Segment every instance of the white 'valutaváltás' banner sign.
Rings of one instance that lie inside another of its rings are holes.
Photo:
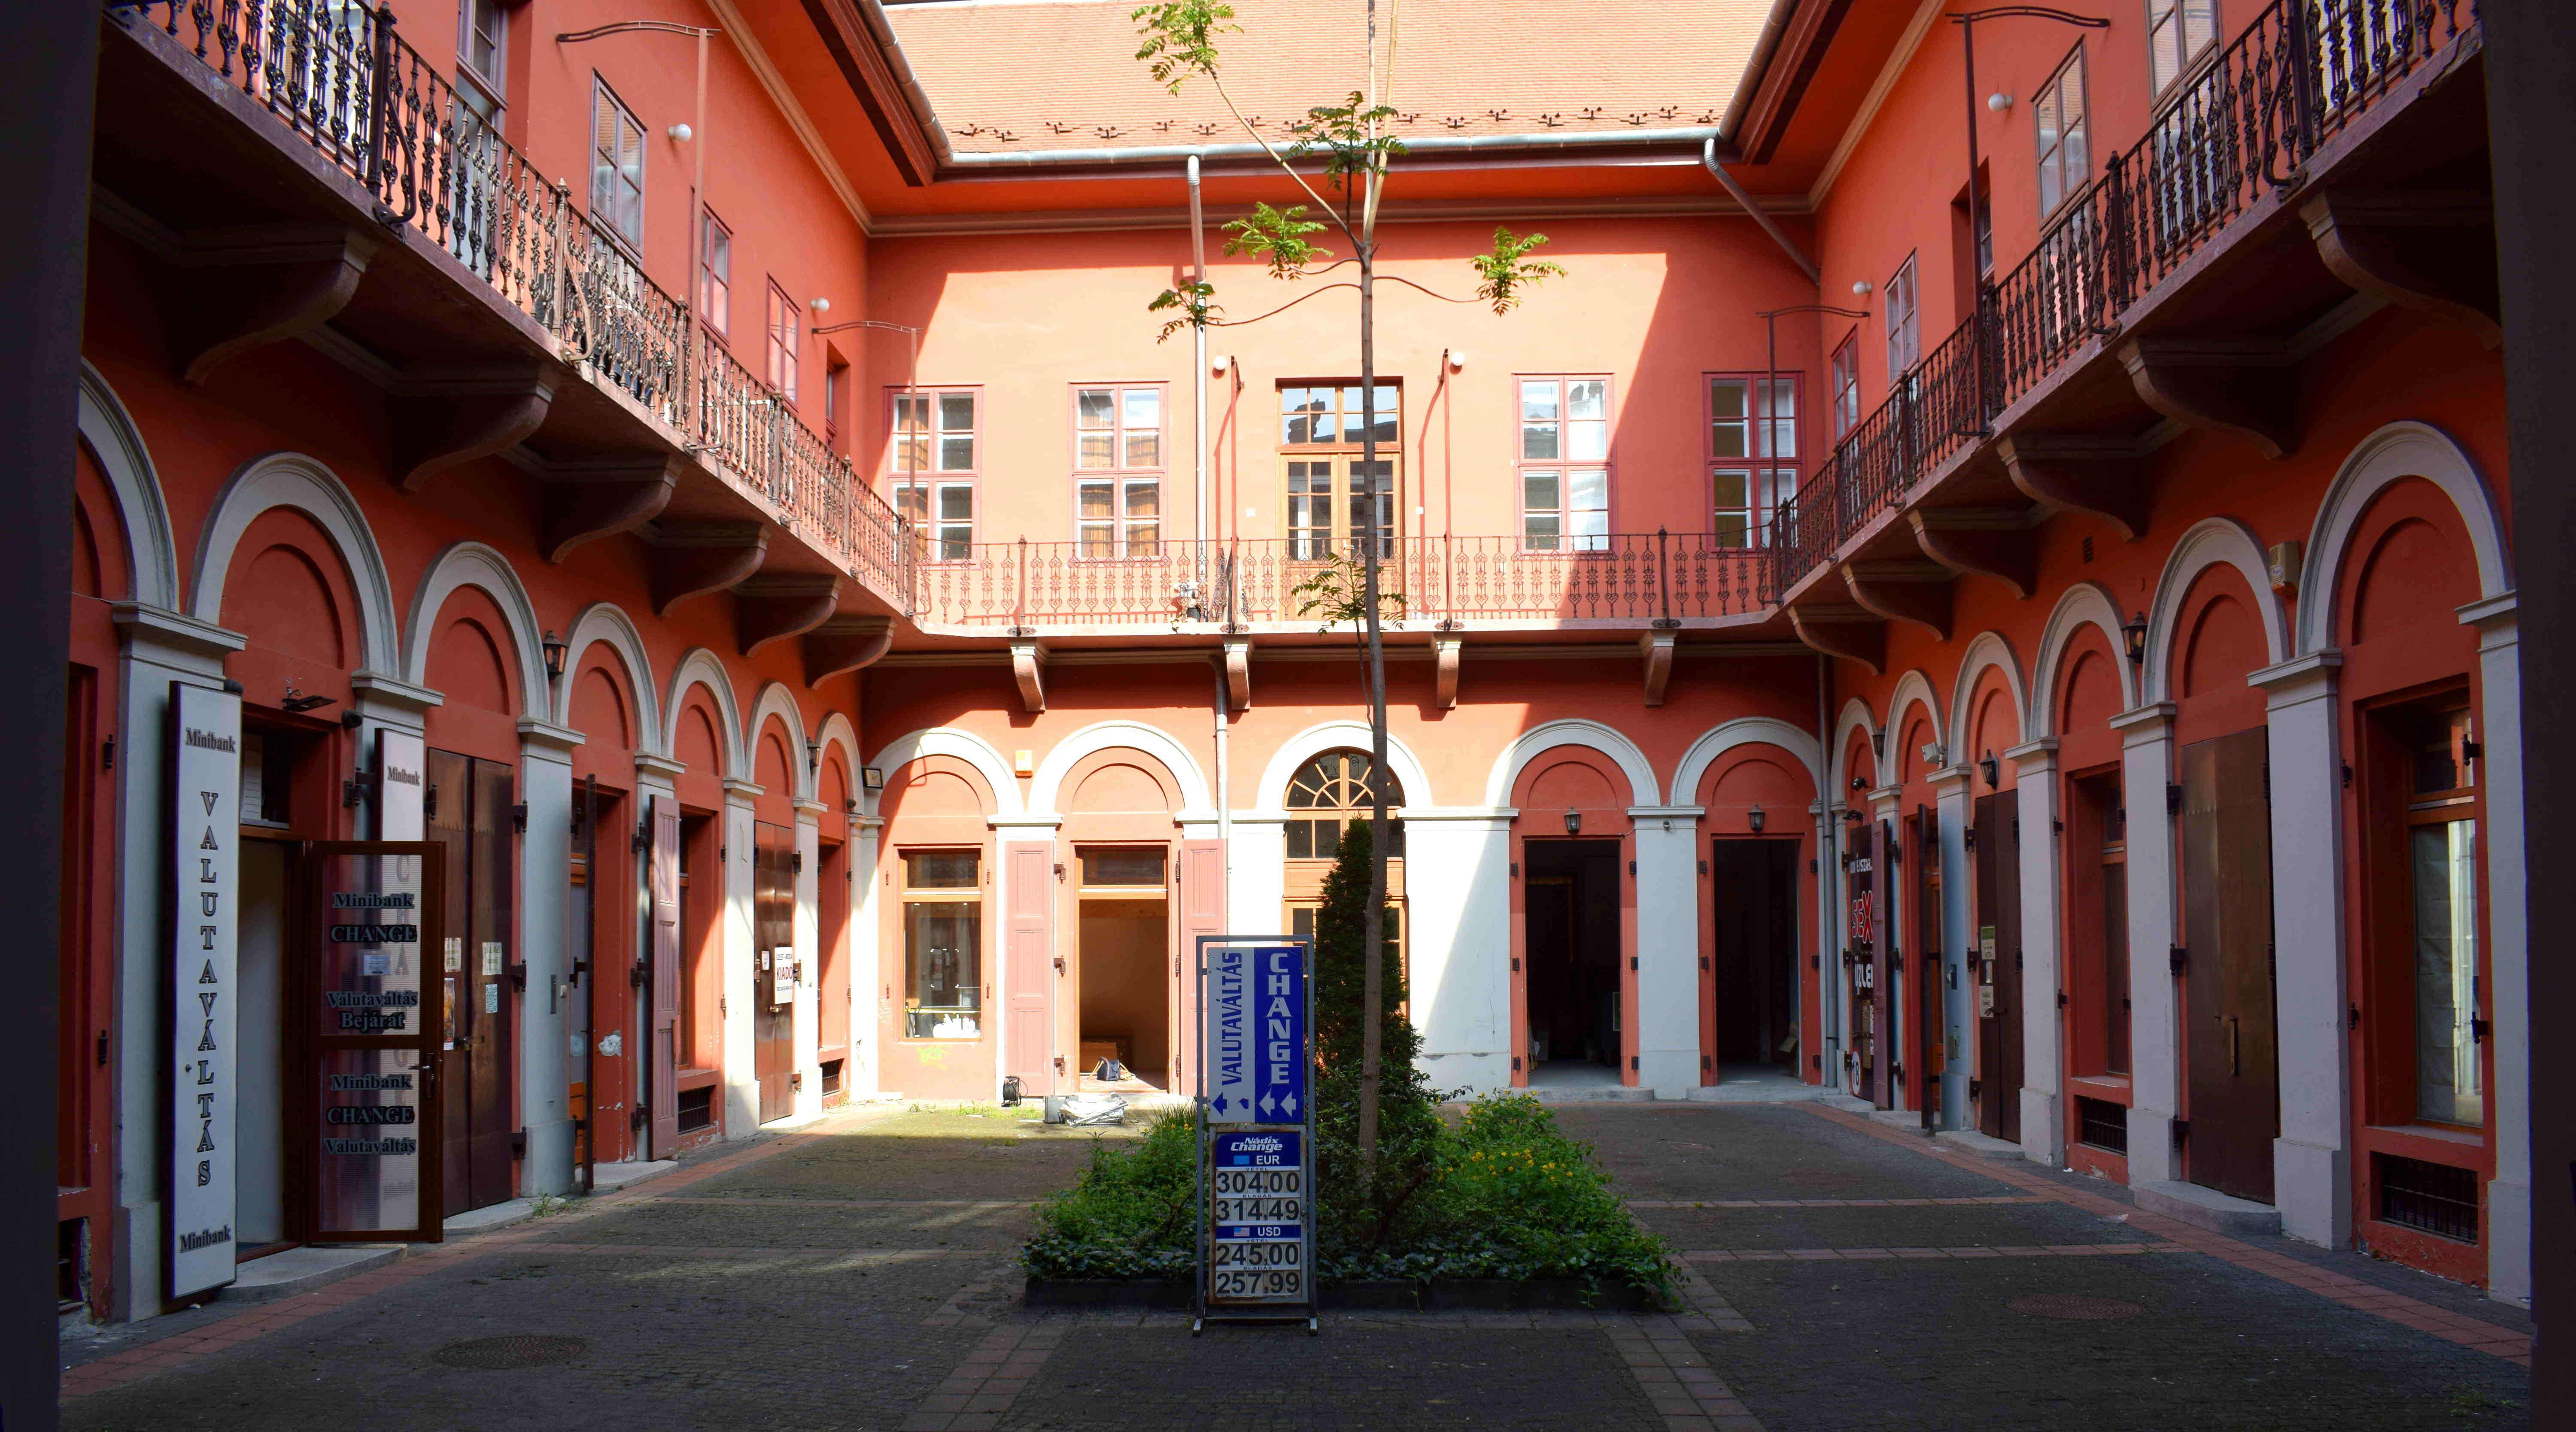
[[[172,1298],[228,1283],[235,1278],[235,1156],[239,800],[241,748],[240,698],[233,693],[173,682],[171,701],[172,1054],[170,1186],[164,1221]]]
[[[377,840],[414,842],[425,839],[425,740],[420,734],[379,727],[376,732],[376,768]]]

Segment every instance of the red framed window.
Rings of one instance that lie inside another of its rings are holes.
[[[1517,471],[1524,551],[1603,551],[1609,547],[1611,467],[1608,452],[1610,397],[1608,379],[1597,377],[1546,376],[1519,378]]]
[[[980,389],[923,390],[914,388],[889,394],[895,440],[889,447],[889,478],[896,512],[913,524],[918,551],[925,560],[967,560],[975,535],[980,449]]]
[[[703,321],[718,335],[728,335],[730,330],[730,231],[709,209],[701,213],[702,233],[701,237],[698,306]]]
[[[1800,471],[1799,406],[1797,374],[1708,375],[1705,382],[1711,530],[1719,547],[1767,546],[1769,529],[1783,504],[1797,492]]]
[[[1088,559],[1159,554],[1167,441],[1164,385],[1152,384],[1078,386],[1074,391],[1077,555]]]
[[[1860,417],[1860,402],[1858,394],[1858,335],[1856,330],[1844,338],[1831,353],[1829,378],[1832,404],[1833,435],[1838,440],[1856,427]]]
[[[773,280],[767,287],[767,376],[770,384],[790,406],[797,402],[801,340],[801,322],[799,305]]]
[[[2066,200],[2083,189],[2090,174],[2089,132],[2082,46],[2080,40],[2063,64],[2038,91],[2033,106],[2038,159],[2038,191],[2040,212],[2044,217],[2055,212]]]

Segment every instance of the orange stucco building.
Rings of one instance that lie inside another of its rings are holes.
[[[1712,1098],[1794,1082],[1976,1146],[2092,1170],[2183,1216],[2375,1251],[2527,1299],[2530,1181],[2511,525],[2475,6],[2102,0],[1962,24],[1937,4],[1788,1],[1547,19],[1548,67],[1485,5],[1404,12],[1377,296],[1378,470],[1368,471],[1347,273],[1282,284],[1223,248],[1224,221],[1300,195],[1205,84],[1156,85],[1119,4],[482,0],[403,11],[309,0],[203,11],[157,1],[104,11],[77,489],[62,1162],[65,1295],[104,1317],[147,1317],[279,1248],[358,1236],[436,1237],[442,1218],[866,1096],[990,1100],[1003,1091],[1193,1087],[1192,939],[1300,929],[1365,776],[1366,711],[1350,629],[1321,630],[1294,589],[1329,559],[1375,543],[1389,582],[1389,750],[1403,830],[1392,922],[1434,1084],[1571,1097]],[[1359,83],[1359,9],[1241,4],[1227,93],[1263,140]],[[1506,314],[1469,300],[1497,225],[1565,268]],[[1204,269],[1226,321],[1165,336],[1147,301]]]

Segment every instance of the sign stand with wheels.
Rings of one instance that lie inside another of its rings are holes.
[[[1312,942],[1289,936],[1202,936],[1196,941],[1201,1041],[1195,1115],[1199,1250],[1195,1280],[1194,1336],[1211,1321],[1255,1323],[1303,1322],[1310,1335],[1319,1331],[1314,1259],[1315,1140],[1311,1094]]]

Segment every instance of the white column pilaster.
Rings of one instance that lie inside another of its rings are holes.
[[[2171,1123],[2179,1113],[2179,997],[2168,954],[2178,940],[2172,823],[2165,790],[2175,777],[2171,702],[2161,702],[2120,714],[2109,723],[2123,738],[2123,806],[2126,812],[2126,865],[2131,984],[2132,1090],[2127,1154],[2131,1184],[2171,1181],[2177,1176]]]
[[[1845,1011],[1839,971],[1844,929],[1840,855],[1843,849],[1843,825],[1838,804],[1820,800],[1809,807],[1816,834],[1816,946],[1810,972],[1817,976],[1819,1024],[1820,1062],[1811,1062],[1807,1071],[1822,1088],[1842,1090]]]
[[[580,732],[524,717],[518,723],[521,739],[520,797],[527,809],[527,825],[520,841],[515,959],[525,967],[525,986],[519,990],[520,1112],[527,1147],[520,1168],[522,1195],[563,1194],[575,1186],[574,1130],[569,1108],[570,1041],[577,1026],[571,1003],[588,995],[572,983],[570,946],[571,752],[583,742]]]
[[[2339,740],[2335,677],[2343,658],[2330,648],[2249,674],[2248,683],[2266,691],[2280,1135],[2274,1141],[2275,1197],[2286,1235],[2332,1248],[2348,1246],[2352,1231],[2349,1040],[2347,1035]]]
[[[1227,855],[1227,920],[1231,933],[1285,933],[1284,900],[1285,812],[1273,810],[1236,811],[1230,815],[1230,845]],[[1420,859],[1408,844],[1407,876],[1418,883]],[[1409,825],[1406,834],[1409,842],[1415,833]]]
[[[2064,987],[2060,941],[2059,804],[2055,738],[2044,738],[2011,748],[2002,754],[2016,762],[2018,813],[2022,833],[2018,842],[2022,969],[2023,1085],[2020,1091],[2022,1145],[2028,1158],[2055,1168],[2064,1154],[2062,1021],[2058,1001]]]
[[[1966,962],[1974,944],[1971,929],[1973,894],[1966,840],[1970,813],[1970,768],[1956,764],[1931,773],[1943,873],[1941,930],[1944,1027],[1942,1033],[1944,1059],[1939,1126],[1944,1129],[1975,1129],[1976,1120],[1968,1089],[1979,1044],[1974,1036],[1974,981],[1966,973]]]
[[[1698,969],[1698,900],[1694,859],[1701,806],[1639,806],[1628,808],[1634,831],[1638,1016],[1638,1086],[1652,1089],[1659,1099],[1687,1099],[1690,1090],[1708,1081],[1699,1066],[1701,1026]]]
[[[2460,620],[2479,629],[2479,733],[2484,758],[2478,775],[2486,807],[2485,856],[2490,989],[2485,1011],[2491,1022],[2493,1085],[2488,1098],[2496,1172],[2488,1190],[2488,1278],[2491,1297],[2528,1306],[2532,1295],[2531,1251],[2532,1147],[2529,1090],[2531,1024],[2528,1003],[2528,943],[2523,785],[2524,755],[2516,598],[2510,593],[2460,607]]]
[[[1510,950],[1511,946],[1510,810],[1406,808],[1407,901],[1412,920],[1411,972],[1414,1018],[1423,1035],[1423,1068],[1433,1087],[1489,1091],[1509,1088],[1511,1078]],[[1238,882],[1252,857],[1247,851],[1237,861]],[[1237,839],[1247,827],[1237,816]]]
[[[818,801],[795,801],[794,846],[796,854],[795,907],[793,937],[799,976],[793,993],[792,1018],[793,1066],[796,1072],[793,1108],[796,1117],[818,1116],[822,1109],[819,1040],[822,956],[819,920],[819,827],[828,808]]]
[[[765,788],[738,778],[725,778],[720,888],[723,893],[723,913],[720,933],[722,1054],[720,1066],[726,1104],[725,1136],[728,1140],[749,1137],[759,1126],[759,1092],[755,1058],[754,1014],[757,1000],[755,960],[754,883],[755,819],[753,801]]]
[[[878,874],[884,821],[879,816],[864,815],[851,818],[850,861],[852,876],[849,959],[851,1008],[849,1025],[851,1046],[843,1077],[853,1099],[872,1098],[882,1093],[881,1046],[888,1017],[885,1004],[891,982],[882,965],[881,911]]]

